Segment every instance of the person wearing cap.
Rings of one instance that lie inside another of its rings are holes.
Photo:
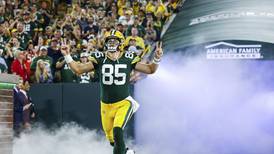
[[[53,59],[52,58],[48,56],[48,48],[46,46],[42,46],[41,48],[40,46],[40,56],[37,57],[33,59],[33,60],[30,67],[31,73],[31,75],[34,75],[35,70],[37,65],[38,60],[43,60],[47,69],[51,72],[53,61]],[[32,77],[33,80],[33,76]]]
[[[29,11],[25,11],[23,14],[23,19],[25,30],[26,33],[33,38],[35,38],[38,30],[37,27],[36,23],[32,21],[30,15],[31,15]]]
[[[91,81],[92,75],[93,77],[93,72],[87,72],[83,73],[79,75],[78,76],[78,83],[90,83]],[[80,63],[85,64],[90,60],[88,60],[88,56],[89,56],[87,52],[84,52],[80,54]]]
[[[55,38],[51,40],[50,47],[48,49],[48,53],[47,55],[52,58],[53,62],[52,60],[52,73],[55,77],[56,65],[56,64],[59,58],[63,57],[63,56],[59,48],[58,47],[58,40]]]

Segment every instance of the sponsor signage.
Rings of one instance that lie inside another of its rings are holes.
[[[249,45],[251,44],[245,45],[241,44],[241,45],[224,42],[216,42],[218,43],[210,44],[205,46],[206,54],[207,59],[263,59],[263,56],[261,51],[262,45],[260,44],[255,44]]]

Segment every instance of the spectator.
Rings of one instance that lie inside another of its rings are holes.
[[[117,3],[118,11],[118,15],[121,16],[125,15],[125,11],[127,10],[126,1],[127,0],[119,0]]]
[[[111,8],[111,10],[107,12],[108,16],[112,16],[110,17],[117,19],[118,18],[117,9],[116,3],[112,3]]]
[[[23,80],[25,83],[25,81],[29,81],[29,75],[27,71],[26,64],[26,62],[24,52],[18,50],[17,52],[16,50],[15,56],[16,54],[16,59],[12,62],[11,69],[12,73],[20,76]]]
[[[148,4],[146,6],[146,12],[148,13],[152,13],[156,11],[156,7],[157,3],[158,0],[149,0]]]
[[[31,17],[29,16],[31,15],[29,11],[25,11],[23,15],[24,25],[24,30],[28,35],[29,36],[35,39],[37,36],[38,29],[36,23],[32,21]]]
[[[124,26],[120,23],[119,22],[116,26],[116,30],[120,31],[125,37],[125,31]]]
[[[144,49],[136,45],[136,41],[135,38],[131,38],[129,41],[129,45],[125,47],[125,51],[126,49],[127,51],[136,53],[137,55],[141,55],[143,50]]]
[[[45,38],[49,40],[53,37],[53,30],[51,26],[47,26],[45,29]]]
[[[36,21],[36,26],[37,28],[41,28],[43,29],[46,27],[43,27],[44,21],[44,19],[41,13],[38,11],[37,10],[38,7],[34,4],[30,7],[31,14],[32,16],[32,20],[35,21]]]
[[[139,21],[142,19],[140,19],[136,16],[135,16],[133,25],[129,25],[127,31],[126,36],[130,36],[131,34],[132,27],[133,27],[137,28],[138,32],[138,36],[143,37],[144,37],[145,33],[145,29],[144,28],[140,23]]]
[[[49,9],[49,5],[48,5],[47,1],[43,0],[41,4],[41,7],[40,12],[44,20],[43,28],[44,27],[45,27],[49,25],[51,20],[53,16]]]
[[[133,24],[134,22],[134,17],[132,16],[132,12],[128,10],[127,10],[124,15],[120,16],[118,21],[120,21],[118,22],[124,25],[124,26],[128,26]]]
[[[160,40],[161,32],[162,27],[163,29],[163,23],[164,25],[161,14],[157,14],[155,24],[154,22],[154,27],[157,33],[157,37],[156,41]]]
[[[145,44],[147,44],[151,45],[156,41],[157,33],[155,29],[154,28],[153,23],[149,22],[148,23],[146,29],[145,28],[146,34],[144,38],[145,40]]]
[[[48,49],[48,53],[47,55],[52,58],[53,62],[52,60],[52,75],[55,76],[56,66],[56,64],[59,58],[63,57],[63,56],[58,46],[58,40],[54,38],[54,40],[53,38],[50,44],[50,47]]]
[[[16,28],[17,32],[17,37],[20,42],[20,46],[22,49],[26,49],[27,47],[28,42],[31,40],[31,36],[24,30],[24,27],[23,23],[19,22],[17,24],[17,30]]]
[[[145,46],[143,38],[139,37],[138,34],[138,29],[134,27],[132,27],[131,33],[132,35],[127,37],[125,41],[125,46],[128,46],[129,44],[129,40],[133,38],[134,39],[136,40],[136,46],[138,46],[143,49],[145,49]]]
[[[154,15],[152,13],[148,13],[147,12],[146,17],[142,23],[143,26],[146,27],[147,27],[147,23],[154,23]]]
[[[51,72],[46,68],[46,66],[47,64],[41,59],[37,61],[37,64],[35,72],[35,78],[37,83],[52,83],[53,79]]]
[[[88,73],[84,73],[79,75],[78,78],[78,82],[81,83],[89,83],[91,82],[91,78],[94,76],[94,72],[90,72]],[[80,58],[80,63],[84,63],[83,64],[88,62],[88,54],[86,52],[82,52],[84,53],[81,53]]]
[[[168,16],[167,8],[166,7],[162,2],[162,0],[157,0],[156,2],[154,15],[157,16],[158,15],[162,17],[163,18],[166,16]]]
[[[43,46],[40,49],[41,54],[39,54],[41,55],[37,57],[33,59],[33,60],[30,67],[32,73],[33,75],[37,67],[37,64],[38,60],[43,60],[45,65],[45,67],[47,70],[47,71],[51,73],[52,71],[51,72],[53,62],[52,58],[47,55],[48,52],[47,47]],[[32,78],[33,80],[33,77]]]
[[[9,41],[9,43],[4,46],[4,47],[2,46],[3,53],[3,57],[7,65],[8,69],[8,73],[12,73],[11,70],[11,65],[14,59],[13,53],[11,49],[11,44]]]
[[[94,21],[93,17],[89,17],[88,20],[88,26],[84,28],[84,38],[88,39],[95,38],[95,37],[98,32],[99,28],[95,23],[94,25]]]
[[[8,68],[4,58],[2,57],[3,53],[3,50],[0,49],[0,74],[3,73],[7,73],[8,72]]]
[[[68,64],[65,62],[64,57],[61,57],[56,64],[56,69],[59,70],[60,70],[61,78],[61,82],[67,83],[71,83],[76,82],[77,77],[76,76],[71,70]],[[78,60],[77,56],[73,55],[72,56],[75,61],[79,61]]]
[[[5,27],[3,23],[2,25],[0,21],[0,43],[4,44],[8,42],[9,38],[9,35],[6,33],[10,33],[9,32]]]

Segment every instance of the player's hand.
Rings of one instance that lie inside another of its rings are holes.
[[[162,55],[163,55],[162,42],[157,42],[156,46],[155,57],[157,59],[161,59]]]
[[[61,53],[65,56],[70,54],[70,46],[71,45],[67,44],[66,40],[62,40],[64,41],[61,41]]]

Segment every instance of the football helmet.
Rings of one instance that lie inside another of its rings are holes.
[[[123,43],[125,39],[123,35],[120,31],[112,30],[111,31],[106,33],[104,44],[104,47],[106,51],[111,52],[115,52],[119,50],[121,50],[121,49],[123,45]]]

